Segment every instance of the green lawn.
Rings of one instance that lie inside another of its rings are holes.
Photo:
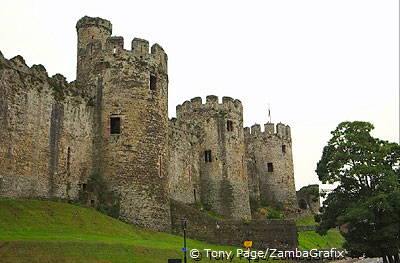
[[[145,230],[129,225],[100,213],[92,209],[58,202],[31,200],[0,200],[0,263],[48,263],[58,262],[89,263],[111,262],[120,263],[131,262],[150,263],[167,262],[167,258],[180,258],[182,254],[182,237],[173,235]],[[299,247],[303,249],[340,247],[343,242],[343,238],[338,231],[330,230],[327,236],[322,237],[311,231],[299,233]],[[199,249],[210,248],[216,250],[224,250],[235,251],[234,247],[219,246],[189,239],[187,247]],[[299,220],[296,224],[316,224],[309,218]],[[234,262],[239,262],[241,259],[235,258]],[[196,262],[190,258],[188,262]]]
[[[345,240],[338,230],[329,230],[327,235],[321,236],[317,233],[315,231],[311,231],[299,232],[298,235],[299,249],[308,249],[319,248],[323,249],[332,248],[341,248]],[[314,216],[309,216],[296,220],[296,226],[309,226],[318,225],[318,223],[314,221]]]
[[[344,242],[344,238],[343,237],[338,230],[329,230],[326,236],[321,236],[317,233],[314,231],[307,231],[298,233],[299,248],[305,250],[317,248],[325,249],[328,248],[341,248]]]
[[[182,256],[182,237],[140,229],[106,216],[92,209],[61,203],[47,201],[25,200],[0,200],[0,262],[36,262],[40,263],[53,262],[116,262],[120,263],[129,262],[139,262],[148,263],[167,262],[167,258],[178,258]],[[199,249],[210,248],[221,250],[232,250],[236,248],[212,245],[202,242],[188,239],[188,247]]]
[[[297,220],[295,221],[297,222],[295,222],[297,226],[307,226],[318,225],[317,221],[316,223],[314,217],[315,216],[306,216],[308,217],[301,218]]]

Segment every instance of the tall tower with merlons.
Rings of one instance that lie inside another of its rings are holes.
[[[123,37],[112,36],[112,27],[110,22],[100,18],[84,17],[77,22],[78,47],[77,83],[87,89],[89,95],[94,106],[94,114],[93,123],[96,134],[94,139],[93,168],[96,175],[103,177],[120,198],[120,218],[128,222],[151,229],[166,231],[170,226],[169,201],[167,195],[167,174],[166,170],[168,115],[168,88],[167,55],[158,43],[149,48],[149,41],[137,38],[133,39],[130,51],[125,49]]]

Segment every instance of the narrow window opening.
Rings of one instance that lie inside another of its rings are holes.
[[[269,172],[273,172],[273,163],[267,163],[267,171]]]
[[[71,153],[71,149],[69,146],[67,149],[67,153],[66,168],[68,174],[70,171],[70,163]]]
[[[91,39],[94,39],[94,36],[92,34]]]
[[[160,156],[159,159],[159,176],[162,177],[162,156]]]
[[[152,75],[150,77],[150,90],[155,91],[156,91],[157,87],[157,80],[156,76]]]
[[[207,150],[204,152],[205,162],[212,162],[212,159],[211,150]]]
[[[196,189],[193,189],[194,199],[195,204],[197,201],[196,193]]]
[[[83,183],[85,184],[82,184],[82,190],[85,191],[86,191],[87,187],[87,184]]]
[[[91,200],[90,201],[90,205],[93,206],[94,206],[95,202],[93,199]]]
[[[282,145],[282,152],[285,153],[286,153],[286,145]]]
[[[120,134],[121,132],[121,118],[119,117],[110,117],[110,134]]]
[[[233,121],[229,120],[227,120],[227,131],[233,131]]]

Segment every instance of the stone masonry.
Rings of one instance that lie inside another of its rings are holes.
[[[256,124],[249,128],[245,128],[246,161],[249,172],[249,187],[252,198],[259,200],[268,204],[275,203],[280,203],[288,210],[295,212],[297,209],[297,202],[294,178],[291,135],[290,127],[280,123],[275,126],[273,123],[266,123],[262,132],[260,125]]]
[[[159,231],[171,231],[170,198],[188,204],[201,203],[204,207],[227,218],[242,219],[251,217],[249,198],[282,203],[293,209],[297,207],[291,147],[290,127],[282,124],[277,125],[267,124],[263,133],[258,125],[251,128],[243,128],[243,109],[240,100],[224,97],[220,103],[217,96],[207,96],[205,103],[198,97],[177,106],[177,118],[168,119],[168,82],[167,55],[159,44],[150,45],[148,41],[134,37],[130,50],[125,49],[123,37],[113,36],[111,22],[101,18],[83,17],[77,23],[77,79],[69,84],[61,74],[49,77],[44,67],[40,65],[27,66],[22,57],[17,56],[7,61],[0,52],[0,198],[27,198],[80,201],[95,207],[103,207],[100,188],[90,185],[103,181],[116,199],[111,202],[118,207],[118,217],[122,220],[143,227]]]

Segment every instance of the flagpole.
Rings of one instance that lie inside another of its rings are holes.
[[[268,113],[269,123],[272,123],[271,118],[270,106],[268,103]]]

